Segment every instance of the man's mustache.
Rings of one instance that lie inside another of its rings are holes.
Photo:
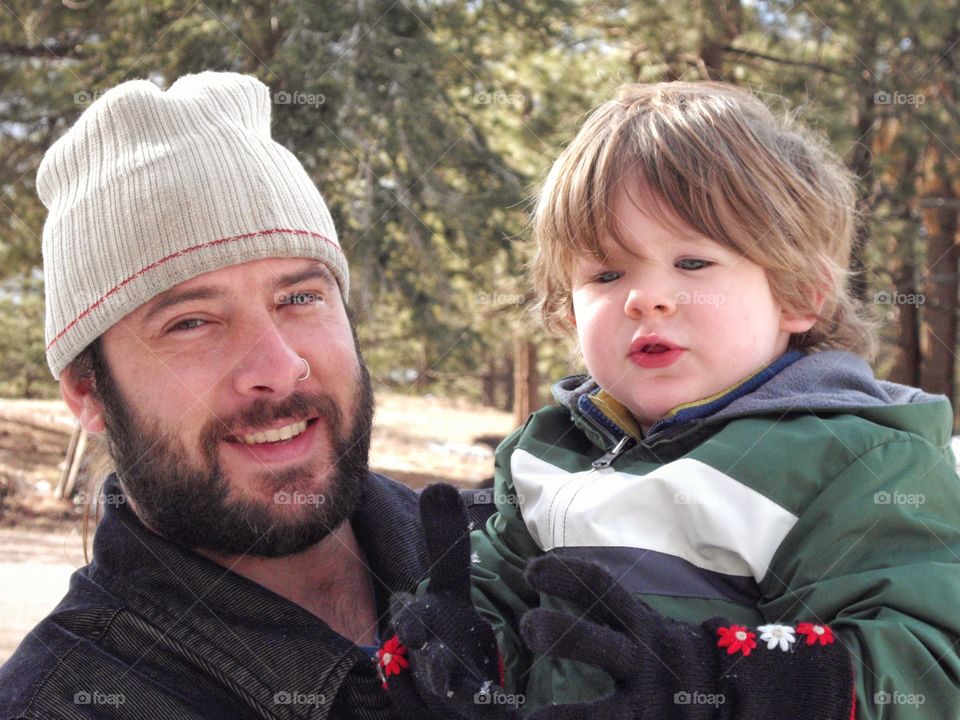
[[[263,398],[259,398],[242,410],[228,418],[221,418],[213,421],[204,433],[204,439],[213,442],[235,436],[241,431],[246,432],[268,429],[281,419],[296,422],[320,417],[324,419],[331,428],[338,428],[343,426],[343,415],[335,400],[328,394],[299,391],[278,402]]]

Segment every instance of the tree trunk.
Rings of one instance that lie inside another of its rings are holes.
[[[726,74],[724,70],[726,55],[726,48],[732,45],[742,32],[743,13],[740,0],[713,0],[700,6],[699,13],[700,35],[697,56],[697,63],[705,79],[733,81]]]
[[[927,391],[947,395],[952,401],[954,396],[955,350],[957,346],[957,321],[958,267],[960,263],[960,250],[957,246],[958,212],[951,202],[947,202],[942,206],[924,207],[921,211],[928,237],[923,292],[923,311],[921,385]],[[926,199],[939,198],[950,199],[955,197],[945,178],[947,171],[939,146],[931,142],[926,149],[923,165],[923,195]]]
[[[859,102],[856,109],[856,130],[859,140],[853,145],[850,169],[859,178],[858,189],[859,208],[865,216],[870,212],[874,190],[873,145],[878,124],[875,95],[878,89],[875,73],[866,71],[857,75],[856,85]],[[856,226],[851,254],[850,267],[853,274],[850,281],[850,290],[853,297],[862,301],[868,301],[868,291],[866,279],[867,269],[864,252],[869,240],[869,228],[866,222],[859,222]],[[877,52],[877,32],[871,25],[860,39],[857,50],[857,56],[865,68],[874,68]]]
[[[497,373],[496,360],[495,356],[488,355],[485,365],[485,370],[482,376],[481,402],[484,407],[496,407],[496,377]]]
[[[919,386],[921,382],[920,316],[918,303],[912,302],[897,305],[899,334],[896,359],[889,377],[890,381],[913,386]],[[915,281],[915,266],[910,262],[903,265],[901,272],[901,282],[897,283],[897,298],[919,297]]]
[[[539,376],[537,370],[537,347],[527,339],[519,336],[515,343],[514,364],[514,424],[518,426],[522,425],[530,414],[539,408]]]
[[[513,356],[509,355],[505,358],[499,374],[500,386],[502,389],[500,409],[508,412],[513,411],[514,407],[515,394],[515,381],[514,377],[515,367]]]

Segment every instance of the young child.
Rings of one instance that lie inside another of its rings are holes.
[[[948,399],[875,379],[865,360],[875,346],[874,329],[846,288],[857,200],[852,177],[823,141],[773,113],[749,92],[714,82],[629,85],[595,111],[550,171],[536,208],[534,278],[547,326],[574,328],[588,374],[563,379],[553,387],[557,404],[537,412],[497,449],[496,515],[472,537],[473,601],[494,628],[505,665],[505,691],[525,695],[524,711],[548,704],[596,701],[617,692],[616,703],[593,705],[593,717],[849,718],[960,717],[960,489],[949,445],[953,415]],[[618,589],[581,560],[599,564],[620,584]],[[566,612],[566,621],[543,608]]]

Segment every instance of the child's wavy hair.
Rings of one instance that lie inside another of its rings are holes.
[[[571,278],[575,261],[582,256],[604,257],[601,242],[606,236],[621,244],[611,206],[623,181],[637,181],[659,223],[676,225],[678,219],[703,235],[735,250],[766,270],[773,294],[784,308],[818,317],[810,331],[791,338],[791,347],[802,349],[844,349],[872,358],[876,348],[876,327],[848,289],[850,255],[857,220],[855,178],[823,139],[794,123],[791,117],[779,117],[750,92],[727,84],[674,82],[655,84],[632,84],[621,87],[615,98],[598,107],[554,164],[543,186],[532,222],[536,253],[531,269],[541,316],[548,330],[572,330]],[[817,296],[824,301],[818,312]]]

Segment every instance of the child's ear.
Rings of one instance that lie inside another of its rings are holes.
[[[781,331],[791,334],[798,334],[806,332],[812,328],[816,321],[816,315],[800,315],[791,313],[784,308],[781,316],[780,327]]]
[[[819,314],[823,307],[826,298],[826,294],[824,290],[818,288],[811,291],[812,306],[815,310],[809,313],[797,312],[784,307],[781,310],[781,316],[780,327],[781,331],[793,334],[797,334],[806,332],[810,330],[816,322]]]
[[[105,430],[104,415],[103,407],[94,390],[92,380],[88,378],[78,378],[71,369],[67,368],[61,373],[60,380],[61,395],[71,411],[76,417],[84,429],[91,433],[101,433]]]

